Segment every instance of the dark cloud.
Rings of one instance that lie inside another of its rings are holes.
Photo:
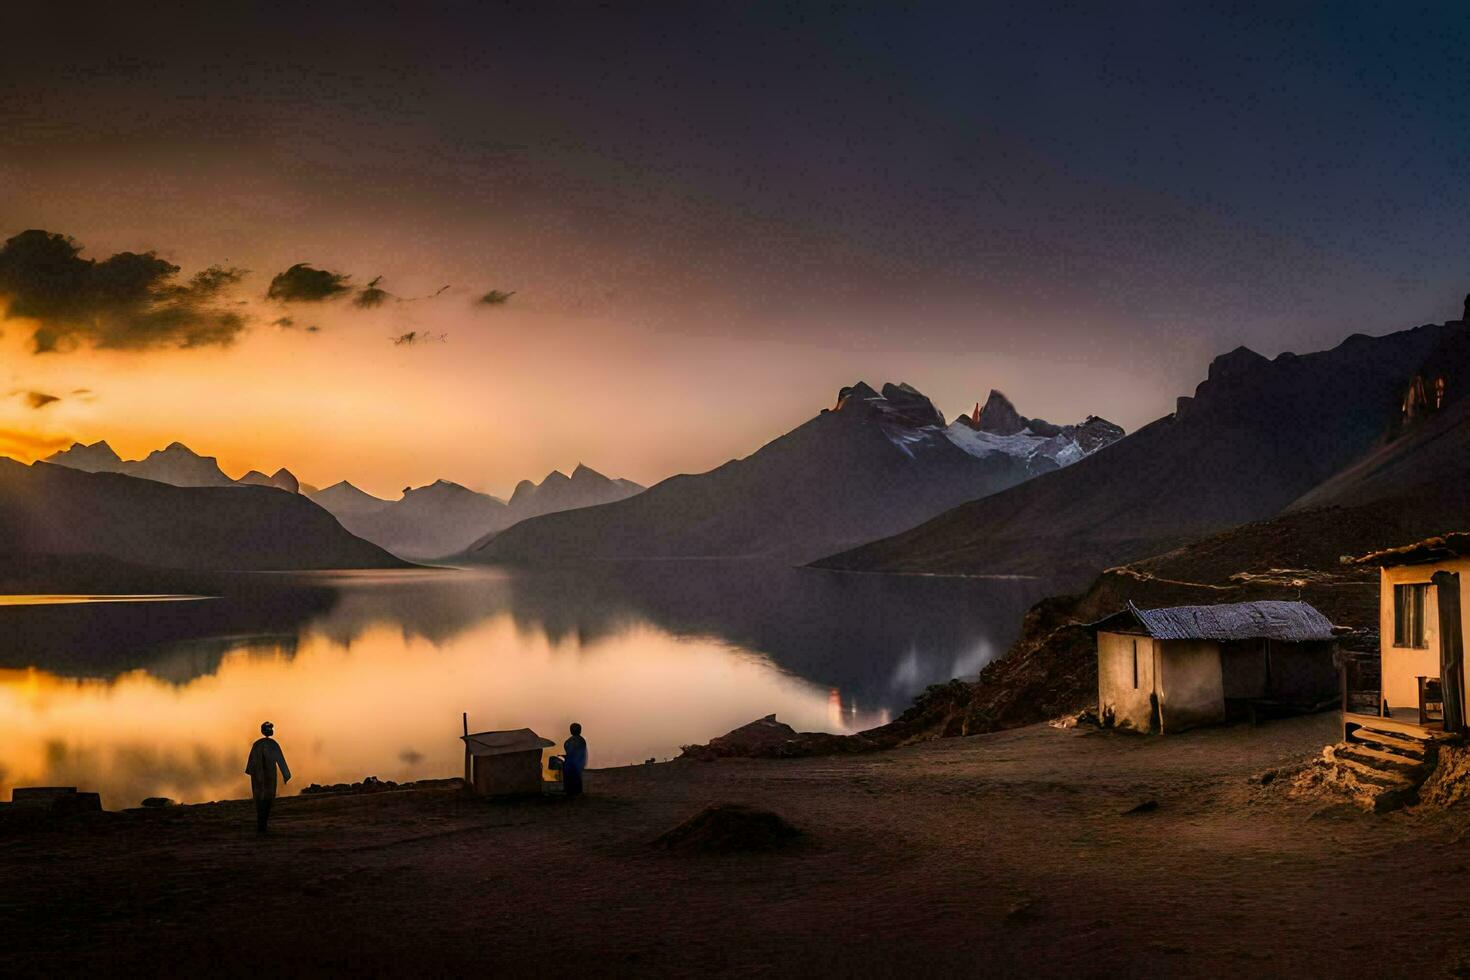
[[[391,338],[393,344],[397,346],[412,346],[435,342],[443,343],[447,341],[448,333],[435,334],[423,331],[415,330]]]
[[[305,263],[299,263],[272,278],[267,293],[267,298],[284,302],[319,302],[333,298],[348,291],[350,275],[316,269]]]
[[[183,348],[230,344],[247,325],[244,315],[225,308],[225,292],[243,278],[243,270],[213,266],[180,283],[176,279],[180,268],[150,252],[121,252],[101,261],[81,258],[82,247],[69,237],[40,230],[26,230],[0,245],[0,297],[5,317],[35,320],[33,348],[36,353],[73,349],[86,343],[97,348],[133,350],[170,347]]]
[[[295,322],[293,318],[284,316],[272,321],[271,325],[283,329],[290,329],[295,326]]]
[[[382,276],[374,278],[365,288],[360,290],[353,300],[353,306],[363,309],[370,309],[378,307],[391,298],[391,294],[377,287],[382,280]]]
[[[60,400],[60,396],[32,390],[25,393],[25,397],[27,402],[32,409],[40,409]]]
[[[89,395],[92,394],[92,390],[88,388],[78,388],[72,390],[71,394],[75,396]]]
[[[477,300],[477,305],[488,305],[493,306],[506,304],[516,291],[505,292],[500,290],[492,289]]]

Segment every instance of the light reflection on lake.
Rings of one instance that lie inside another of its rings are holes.
[[[375,776],[398,780],[456,775],[461,771],[460,712],[469,711],[472,730],[529,726],[560,743],[571,720],[583,723],[595,768],[671,757],[685,743],[702,741],[770,712],[799,729],[847,732],[885,723],[926,685],[976,671],[1011,641],[1025,607],[1045,590],[1039,583],[850,576],[745,563],[661,563],[539,573],[451,572],[348,573],[251,579],[253,593],[196,603],[19,606],[0,610],[0,628],[10,637],[0,658],[0,800],[16,785],[64,784],[101,791],[108,808],[130,806],[153,794],[191,801],[248,796],[243,760],[262,720],[273,720],[295,776],[290,789]]]

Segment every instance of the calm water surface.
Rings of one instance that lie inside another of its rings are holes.
[[[703,741],[770,712],[798,729],[850,732],[887,722],[928,684],[975,672],[1012,642],[1026,607],[1047,591],[1044,583],[847,575],[752,563],[670,562],[549,572],[413,571],[254,577],[240,594],[186,603],[159,596],[99,603],[90,595],[0,602],[0,800],[16,785],[66,784],[101,791],[107,808],[136,805],[145,796],[163,795],[187,802],[248,796],[243,760],[262,720],[272,720],[296,777],[289,789],[377,776],[398,781],[459,774],[461,713],[468,711],[472,730],[529,727],[560,742],[571,720],[583,723],[595,768],[671,757],[682,744]]]

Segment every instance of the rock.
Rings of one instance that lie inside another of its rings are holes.
[[[840,411],[851,402],[859,402],[878,397],[878,393],[863,381],[853,385],[843,387],[839,391],[835,408]]]
[[[671,849],[715,853],[733,853],[771,850],[788,844],[801,836],[801,832],[775,813],[738,804],[716,804],[706,808],[698,814],[655,839],[655,846]]]
[[[1019,414],[1013,405],[1002,392],[992,389],[984,405],[980,410],[977,428],[983,431],[998,435],[1013,435],[1019,433],[1028,426],[1029,420]]]
[[[775,714],[770,714],[713,739],[705,745],[691,745],[682,747],[681,757],[707,759],[736,756],[748,757],[763,752],[795,738],[798,733],[790,726],[777,721]]]
[[[1122,811],[1122,815],[1128,815],[1155,812],[1159,809],[1159,803],[1155,800],[1150,799],[1143,801],[1128,809]]]

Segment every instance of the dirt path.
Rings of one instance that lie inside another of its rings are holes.
[[[1335,737],[1333,715],[1163,739],[1037,727],[850,758],[674,764],[594,772],[584,800],[495,806],[441,790],[281,801],[271,838],[257,842],[246,802],[106,816],[69,831],[0,836],[0,922],[17,972],[53,974],[72,969],[231,973],[509,971],[513,974],[777,974],[783,975],[1052,974],[1407,973],[1438,975],[1470,963],[1469,911],[1441,899],[1470,891],[1470,869],[1445,856],[1470,821],[1447,814],[1377,816],[1292,802],[1247,780],[1254,773],[1307,758]],[[659,851],[649,841],[712,801],[743,803],[774,810],[808,832],[802,844],[769,854],[715,856]],[[1384,893],[1401,896],[1392,931],[1383,917]],[[1124,813],[1150,799],[1156,810]]]

